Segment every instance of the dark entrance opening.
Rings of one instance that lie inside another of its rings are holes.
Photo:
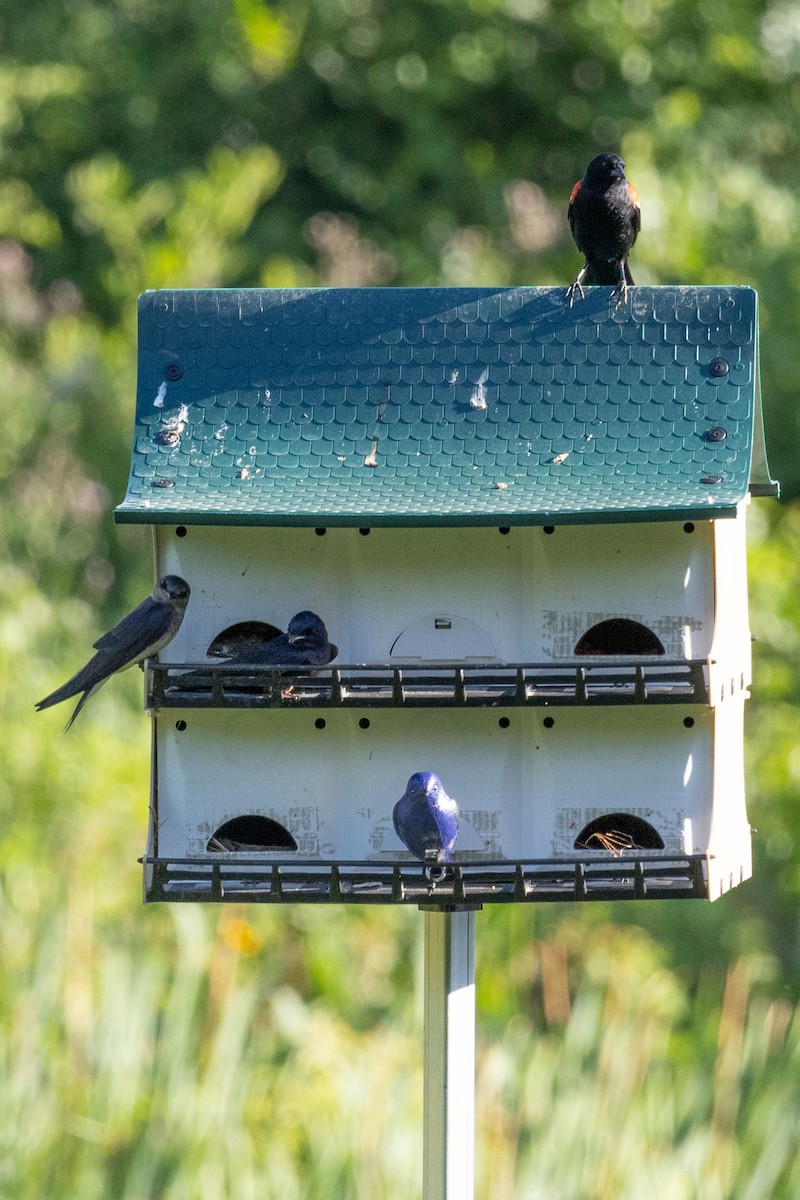
[[[251,814],[237,817],[223,823],[208,840],[207,851],[216,851],[257,852],[282,849],[297,851],[297,843],[289,831],[280,823],[260,815]]]
[[[611,618],[595,624],[583,634],[575,646],[574,655],[665,655],[665,649],[659,638],[646,626],[639,622],[624,618]]]
[[[624,851],[630,849],[664,849],[663,839],[652,825],[642,818],[628,814],[616,812],[602,815],[588,823],[580,832],[574,843],[574,849],[604,849],[615,855],[619,855]]]

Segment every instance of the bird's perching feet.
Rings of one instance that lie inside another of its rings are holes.
[[[443,861],[441,851],[434,848],[429,848],[425,850],[424,863],[424,872],[426,877],[431,884],[436,884],[444,881],[452,872]]]
[[[582,286],[582,280],[588,267],[588,261],[580,271],[571,285],[567,288],[566,297],[568,307],[572,308],[577,294],[579,294],[581,299],[585,299],[585,293]]]
[[[627,303],[628,298],[628,292],[629,282],[632,283],[632,280],[629,281],[629,273],[626,269],[626,265],[623,261],[620,265],[619,279],[611,294],[611,299],[616,301],[616,306]]]

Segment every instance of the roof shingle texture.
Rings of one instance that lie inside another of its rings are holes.
[[[153,291],[140,297],[138,398],[130,480],[117,520],[134,522],[349,525],[504,524],[656,519],[729,515],[747,493],[754,437],[757,368],[756,295],[749,287],[635,287],[621,303],[605,288],[591,289],[569,309],[563,288],[275,289]]]

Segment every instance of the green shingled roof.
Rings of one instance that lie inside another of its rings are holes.
[[[729,516],[748,491],[754,457],[763,475],[752,491],[771,491],[759,439],[756,293],[745,287],[635,287],[625,303],[611,299],[609,288],[591,289],[569,309],[563,288],[278,289],[154,291],[140,298],[138,399],[130,481],[116,519],[126,522],[332,525],[507,524]]]

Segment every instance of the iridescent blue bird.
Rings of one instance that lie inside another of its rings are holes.
[[[262,623],[246,622],[229,628],[215,638],[207,652],[208,656],[225,658],[226,662],[259,665],[325,666],[338,654],[338,647],[330,642],[325,624],[317,614],[305,610],[296,614],[289,623],[286,633],[270,636],[271,626],[264,626],[264,635],[260,638],[257,627]]]
[[[410,777],[404,794],[394,807],[393,814],[394,827],[399,837],[413,855],[421,860],[428,866],[439,866],[449,860],[457,839],[459,826],[459,812],[457,803],[446,792],[437,774],[429,771],[420,771]]]
[[[114,674],[155,655],[171,641],[180,627],[190,595],[190,587],[186,581],[175,575],[165,575],[157,583],[151,595],[127,615],[112,629],[93,644],[97,652],[85,666],[63,685],[36,705],[37,710],[43,710],[78,694],[83,693],[65,728],[66,733],[88,699]]]

